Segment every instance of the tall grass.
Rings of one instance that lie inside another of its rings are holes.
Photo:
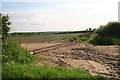
[[[28,53],[30,52],[20,46],[17,42],[14,42],[10,40],[7,40],[3,42],[2,47],[2,60],[3,64],[6,63],[10,64],[19,63],[21,64],[30,63],[34,61],[34,57]]]
[[[84,44],[88,43],[88,42],[91,37],[91,36],[87,37],[76,37],[65,39],[64,42],[69,42],[82,43],[86,43]]]
[[[7,66],[3,67],[3,72],[4,70],[3,74],[3,78],[49,78],[47,79],[56,78],[77,78],[75,79],[80,78],[80,80],[103,80],[106,78],[99,76],[93,76],[88,73],[88,72],[78,69],[73,70],[69,70],[59,67],[51,69],[51,68],[46,67],[42,67],[35,65],[5,65]]]

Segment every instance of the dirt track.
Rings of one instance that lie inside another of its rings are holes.
[[[117,67],[118,59],[118,46],[96,46],[85,44],[75,44],[70,46],[64,47],[60,47],[53,50],[50,50],[37,54],[40,58],[44,58],[44,60],[40,62],[36,63],[39,65],[46,65],[46,64],[52,67],[58,66],[62,66],[70,69],[79,68],[86,70],[87,70],[91,73],[95,75],[102,75],[106,77],[113,78],[117,78],[118,76],[118,65]],[[33,47],[34,50],[34,46],[31,47],[31,48]],[[27,48],[29,49],[28,46]],[[38,47],[40,47],[39,45]],[[48,45],[49,47],[49,44]]]

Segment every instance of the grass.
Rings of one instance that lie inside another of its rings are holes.
[[[69,42],[82,43],[87,44],[100,45],[104,46],[107,45],[120,45],[120,38],[118,37],[119,38],[111,37],[104,37],[98,36],[94,34],[92,35],[80,37],[74,37],[65,39],[64,42]]]
[[[30,63],[34,61],[33,58],[34,60],[34,56],[33,56],[28,53],[30,52],[20,46],[18,43],[14,42],[11,40],[5,40],[7,41],[3,42],[2,47],[2,59],[3,65],[5,63],[9,64],[20,63],[21,64]]]
[[[90,39],[93,37],[90,36],[86,36],[88,37],[74,37],[65,39],[64,42],[70,42],[81,43],[88,44]]]
[[[54,78],[81,78],[81,80],[103,80],[106,78],[99,76],[95,76],[89,75],[91,74],[87,72],[79,69],[72,70],[68,70],[60,67],[52,68],[53,69],[46,67],[42,66],[41,68],[41,66],[33,65],[34,64],[30,65],[25,64],[27,65],[20,65],[16,64],[18,65],[7,65],[3,67],[3,72],[4,70],[3,74],[3,78],[49,78],[47,79]]]

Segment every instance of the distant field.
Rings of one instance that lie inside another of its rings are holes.
[[[42,35],[37,35],[23,36],[19,36],[21,35],[17,36],[19,35],[10,37],[14,40],[16,40],[20,42],[21,43],[31,43],[35,42],[33,43],[38,42],[58,42],[67,38],[70,38],[75,37],[81,34],[82,33],[77,33],[73,34],[56,34]]]

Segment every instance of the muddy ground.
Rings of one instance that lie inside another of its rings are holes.
[[[120,47],[116,46],[96,46],[88,44],[72,44],[74,45],[64,46],[66,47],[61,47],[54,49],[39,53],[40,54],[36,54],[40,60],[41,61],[37,62],[37,65],[44,66],[42,65],[47,65],[51,67],[61,66],[69,69],[73,69],[78,68],[86,70],[90,72],[91,74],[96,75],[100,75],[110,78],[118,78],[118,64],[117,66],[118,62],[118,48]],[[32,43],[34,44],[22,44],[23,47],[28,49],[31,50],[44,47],[55,45],[60,43],[42,43],[36,44]]]

